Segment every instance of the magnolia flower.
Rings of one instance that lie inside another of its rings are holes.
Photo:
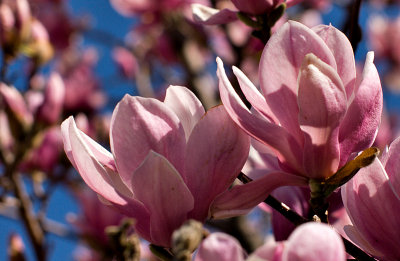
[[[117,47],[113,49],[112,53],[112,57],[122,75],[125,77],[130,79],[135,78],[136,74],[137,74],[139,65],[137,60],[133,53],[126,48],[122,47]]]
[[[243,251],[238,241],[234,238],[226,234],[220,233],[214,233],[210,235],[203,241],[198,250],[195,261],[215,260],[226,261],[245,261],[260,261],[277,260],[288,261],[292,260],[305,261],[318,261],[316,260],[337,261],[346,260],[346,252],[342,241],[339,235],[331,228],[327,225],[321,223],[311,222],[299,226],[290,236],[287,241],[280,242],[276,242],[272,239],[269,240],[246,259],[244,258]]]
[[[42,104],[38,108],[37,114],[37,118],[49,124],[53,124],[57,122],[62,112],[64,102],[65,94],[65,88],[64,83],[61,77],[58,73],[53,72],[49,77],[48,81],[45,88],[43,98]]]
[[[78,129],[72,117],[63,122],[62,129],[65,152],[73,165],[90,188],[99,194],[102,201],[112,205],[124,214],[136,219],[136,230],[139,235],[156,245],[169,246],[172,232],[186,220],[192,218],[203,222],[206,218],[215,215],[212,211],[217,197],[227,191],[245,163],[249,149],[249,138],[228,116],[223,106],[215,107],[206,113],[200,102],[193,93],[183,87],[171,86],[167,91],[164,103],[152,98],[134,97],[127,95],[119,102],[112,115],[110,132],[111,154]]]
[[[100,89],[100,84],[94,73],[94,68],[97,62],[98,56],[96,50],[90,48],[83,51],[71,50],[69,52],[65,52],[62,60],[59,65],[59,70],[65,85],[65,93],[64,108],[65,110],[74,114],[78,111],[87,111],[91,112],[100,108],[105,102],[105,95]]]
[[[253,108],[249,111],[234,90],[225,73],[222,61],[218,59],[218,74],[220,82],[220,94],[227,111],[231,117],[243,130],[273,151],[273,155],[278,161],[280,171],[293,174],[282,176],[283,182],[291,182],[292,178],[304,177],[304,186],[311,179],[324,180],[332,175],[347,162],[351,154],[368,148],[374,141],[380,121],[382,106],[382,92],[379,77],[373,62],[373,52],[368,53],[361,81],[357,81],[353,51],[349,42],[343,33],[331,26],[320,25],[311,29],[297,22],[291,21],[285,24],[271,37],[264,50],[260,62],[259,73],[261,93],[237,67],[232,70],[237,77],[241,88]],[[263,180],[268,184],[268,179]]]
[[[377,58],[388,58],[393,60],[400,63],[400,53],[397,47],[400,39],[398,35],[400,30],[400,19],[398,18],[395,20],[390,20],[384,17],[380,16],[374,16],[369,19],[368,28],[368,37],[369,43],[372,49],[376,52]]]
[[[44,131],[39,137],[40,137],[38,146],[29,151],[26,156],[24,160],[21,164],[20,168],[25,171],[34,170],[40,170],[44,171],[49,175],[53,174],[56,169],[56,167],[59,163],[62,150],[63,146],[61,134],[59,126],[54,126]]]
[[[383,154],[381,158],[376,160],[369,166],[360,170],[351,180],[342,187],[342,196],[345,207],[353,225],[345,226],[344,229],[349,238],[366,251],[381,260],[400,260],[400,250],[397,243],[400,242],[400,224],[398,214],[400,211],[400,174],[399,170],[400,138],[397,138],[390,146],[387,152]]]

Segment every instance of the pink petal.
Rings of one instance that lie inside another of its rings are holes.
[[[185,131],[186,140],[188,140],[191,132],[194,127],[199,120],[204,114],[205,112],[204,108],[199,100],[190,90],[185,87],[177,86],[169,86],[166,92],[166,96],[164,102],[169,108],[173,110],[178,117]]]
[[[306,178],[283,172],[271,172],[259,179],[242,185],[237,185],[216,198],[211,207],[211,213],[213,218],[225,218],[245,214],[258,204],[267,198],[268,195],[275,189],[281,186],[307,186],[308,182]]]
[[[111,202],[120,204],[125,202],[114,188],[106,170],[103,166],[97,159],[82,137],[81,133],[77,128],[72,116],[66,120],[61,124],[64,147],[67,155],[73,165],[81,175],[88,186],[93,190]]]
[[[71,144],[69,139],[67,139],[70,131],[71,126],[75,126],[76,129],[79,136],[93,155],[96,160],[103,166],[107,173],[108,178],[112,181],[112,183],[118,192],[128,197],[132,197],[132,193],[130,189],[123,183],[116,169],[114,161],[113,155],[92,139],[83,132],[76,128],[76,125],[73,117],[71,115],[62,125],[62,131],[63,135],[64,149],[69,159],[74,167],[78,169],[73,157],[72,152]]]
[[[274,123],[279,124],[279,121],[275,116],[269,107],[265,100],[265,99],[259,91],[254,85],[241,70],[236,67],[233,67],[233,71],[238,80],[240,87],[244,94],[246,98],[256,110],[270,121]]]
[[[391,184],[395,192],[400,198],[400,143],[400,138],[399,136],[396,140],[391,143],[389,149],[386,154],[382,157],[381,162],[385,169]]]
[[[326,178],[335,173],[338,167],[340,154],[338,137],[340,122],[346,113],[347,103],[346,93],[340,78],[332,68],[312,54],[306,54],[299,78],[298,104],[299,108],[299,123],[301,128],[304,133],[304,165],[306,173],[309,177],[319,179]]]
[[[285,129],[278,125],[269,122],[268,119],[252,114],[246,107],[234,90],[225,73],[222,62],[218,57],[217,59],[218,67],[217,74],[219,78],[219,88],[222,102],[231,118],[244,130],[250,135],[264,144],[268,145],[275,149],[275,152],[282,163],[290,166],[300,173],[302,172],[301,153],[301,149],[299,145],[289,133]]]
[[[115,158],[118,171],[124,183],[129,186],[132,174],[145,158],[150,150],[152,150],[166,157],[174,166],[179,171],[183,169],[183,154],[185,146],[185,136],[183,128],[178,118],[174,112],[163,103],[155,99],[138,97],[134,97],[126,95],[119,103],[116,107],[112,116],[110,133],[111,149]]]
[[[188,212],[193,209],[194,201],[193,197],[182,178],[176,170],[165,157],[151,150],[148,155],[141,165],[136,170],[133,174],[131,180],[133,190],[137,199],[143,203],[150,213],[150,224],[151,242],[157,245],[162,246],[169,247],[172,233],[176,229],[186,220]]]
[[[394,192],[387,176],[386,172],[378,158],[373,163],[367,167],[363,168],[347,183],[342,188],[342,196],[344,205],[354,226],[366,241],[378,251],[383,253],[388,260],[398,260],[400,257],[400,250],[397,242],[400,242],[400,225],[398,215],[393,213],[400,213],[400,200]]]
[[[87,185],[93,190],[111,203],[123,213],[136,217],[143,218],[139,226],[145,226],[146,221],[144,217],[148,216],[147,212],[141,203],[133,198],[127,198],[117,190],[113,180],[109,176],[109,172],[105,166],[97,159],[95,155],[103,154],[103,158],[107,156],[101,151],[96,151],[96,147],[87,143],[88,137],[84,138],[81,131],[78,130],[72,117],[70,117],[62,123],[62,137],[63,135],[64,148],[68,157]]]
[[[194,261],[209,261],[213,260],[224,261],[244,261],[244,255],[243,250],[240,244],[237,239],[227,234],[218,232],[210,234],[206,239],[204,239],[199,247]]]
[[[341,238],[332,228],[325,224],[313,222],[309,222],[298,227],[291,235],[285,245],[282,256],[283,261],[297,260],[318,261],[322,260],[327,261],[346,261],[346,252]]]
[[[367,56],[362,77],[363,78],[359,86],[354,91],[354,98],[347,111],[346,115],[341,124],[340,129],[340,134],[339,138],[341,155],[340,156],[340,167],[345,163],[352,152],[358,152],[371,146],[376,136],[378,128],[380,123],[383,104],[382,90],[378,73],[373,63],[374,53],[370,51]]]
[[[65,93],[65,88],[64,83],[61,77],[58,73],[52,73],[48,81],[45,91],[45,95],[43,103],[38,112],[38,117],[42,120],[49,124],[53,124],[57,122],[61,114],[63,108]]]
[[[315,32],[322,38],[330,49],[335,58],[337,66],[337,72],[341,79],[346,90],[347,97],[350,97],[353,92],[355,83],[356,76],[356,72],[354,56],[353,50],[351,44],[348,39],[341,31],[330,25],[320,25],[311,29]]]
[[[201,4],[191,4],[193,16],[194,21],[200,24],[209,25],[216,25],[223,24],[235,21],[238,19],[237,16],[237,12],[227,9],[220,10],[208,7]]]
[[[270,39],[264,49],[260,62],[259,73],[261,89],[265,97],[266,101],[276,117],[280,120],[281,125],[293,135],[301,145],[303,136],[299,127],[298,120],[297,93],[297,82],[299,71],[305,55],[311,52],[320,59],[331,66],[336,70],[336,63],[330,50],[321,38],[309,28],[297,22],[289,21],[282,26]]]
[[[190,213],[191,217],[200,220],[204,220],[208,215],[210,205],[217,195],[225,191],[231,185],[238,175],[247,159],[249,153],[250,143],[250,137],[238,127],[229,117],[223,106],[218,106],[208,111],[202,119],[198,123],[193,130],[188,142],[185,161],[185,175],[187,179],[187,184],[195,199],[195,209]]]
[[[376,257],[384,257],[384,255],[378,251],[366,241],[363,237],[353,225],[345,225],[343,229],[346,234],[351,240],[353,242],[357,245],[364,251]]]

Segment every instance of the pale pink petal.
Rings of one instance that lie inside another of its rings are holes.
[[[350,240],[360,247],[363,251],[365,251],[370,254],[376,257],[384,257],[384,255],[375,249],[373,249],[375,248],[369,244],[357,230],[353,225],[345,225],[343,229],[346,234]]]
[[[312,28],[312,30],[318,34],[325,42],[332,52],[335,58],[337,65],[337,72],[341,79],[346,90],[347,97],[350,97],[353,92],[355,83],[356,76],[356,72],[354,56],[353,50],[351,44],[346,36],[342,32],[331,25],[320,25]]]
[[[67,155],[73,165],[81,175],[88,186],[96,192],[111,202],[119,204],[124,203],[124,201],[119,194],[114,188],[111,180],[108,175],[106,170],[103,166],[97,159],[82,137],[82,133],[76,127],[73,117],[71,116],[61,124],[64,147]]]
[[[80,130],[76,128],[76,130],[80,137],[87,147],[91,152],[94,158],[103,166],[107,173],[109,178],[116,189],[120,193],[127,197],[132,197],[132,193],[130,189],[123,183],[116,169],[113,157],[111,153]],[[64,149],[67,156],[73,165],[77,170],[77,166],[74,159],[71,146],[70,139],[68,139],[71,126],[76,126],[75,122],[72,116],[63,122],[61,129],[63,134]]]
[[[244,130],[250,135],[261,142],[274,148],[276,153],[283,164],[288,162],[290,166],[300,173],[302,172],[301,154],[301,150],[300,146],[288,132],[282,127],[268,121],[268,119],[252,114],[246,107],[234,90],[225,73],[222,61],[217,57],[218,68],[217,73],[219,80],[219,88],[222,102],[231,118]]]
[[[169,86],[166,92],[166,96],[164,102],[167,106],[173,110],[178,117],[185,131],[186,141],[188,139],[192,130],[201,117],[203,116],[205,112],[204,108],[199,100],[190,90],[185,87],[177,86]]]
[[[261,178],[242,185],[237,185],[216,198],[211,207],[211,214],[213,218],[225,218],[248,213],[251,209],[261,202],[266,199],[269,194],[275,189],[281,186],[307,186],[308,182],[306,178],[283,172],[272,172],[265,175]]]
[[[341,238],[331,227],[325,224],[314,222],[309,222],[298,227],[291,235],[285,245],[282,255],[282,261],[300,260],[309,261],[318,261],[322,260],[327,261],[346,261],[346,252]]]
[[[382,90],[378,73],[373,62],[374,54],[370,51],[367,55],[361,82],[359,86],[354,91],[354,97],[352,102],[347,111],[346,115],[341,124],[340,129],[340,134],[339,138],[341,155],[340,156],[341,161],[340,166],[347,162],[348,158],[352,152],[357,152],[365,149],[371,146],[376,136],[381,119],[381,115],[383,106],[383,101]]]
[[[336,69],[336,63],[331,51],[325,43],[317,34],[307,27],[297,22],[289,21],[282,26],[270,39],[264,49],[260,62],[259,70],[260,86],[266,100],[274,114],[279,120],[282,126],[288,130],[301,145],[303,136],[299,127],[298,120],[297,93],[297,81],[300,68],[306,54],[312,53],[329,65]]]
[[[111,149],[113,153],[119,174],[124,182],[129,186],[132,174],[145,158],[150,150],[152,150],[166,157],[179,172],[183,169],[183,155],[186,141],[184,131],[179,119],[173,111],[161,102],[155,99],[151,99],[126,95],[119,103],[116,107],[112,116],[111,123],[110,137]]]
[[[381,160],[382,164],[384,167],[395,192],[400,198],[400,143],[400,138],[399,136],[396,140],[391,143],[388,151],[385,155]]]
[[[108,175],[107,168],[103,166],[103,164],[97,160],[92,150],[95,147],[88,146],[80,131],[78,130],[72,117],[70,117],[62,123],[62,133],[66,154],[85,182],[90,188],[103,197],[117,208],[124,213],[140,219],[138,226],[141,231],[146,227],[146,218],[148,215],[146,210],[140,202],[133,198],[128,198],[121,194],[116,190],[112,180]]]
[[[188,142],[185,161],[185,175],[187,179],[187,184],[195,199],[195,207],[190,217],[200,220],[204,220],[208,215],[209,211],[209,206],[216,196],[225,191],[231,185],[238,175],[247,159],[249,153],[250,143],[250,137],[235,124],[230,118],[223,106],[218,106],[208,111],[206,115],[200,120],[193,130]]]
[[[400,242],[400,225],[398,215],[393,213],[400,213],[400,200],[394,192],[388,178],[386,172],[378,158],[373,163],[367,167],[363,168],[347,183],[342,188],[342,196],[344,205],[354,226],[366,241],[378,251],[383,253],[388,260],[398,260],[400,257],[400,250],[397,242]]]
[[[298,101],[299,111],[299,121],[300,127],[304,133],[304,166],[308,177],[319,179],[326,178],[335,173],[338,167],[340,156],[338,136],[340,123],[346,113],[347,105],[346,93],[342,82],[336,72],[328,65],[312,54],[307,54],[301,69],[299,79]]]
[[[192,4],[192,9],[193,17],[194,21],[200,24],[209,25],[215,25],[228,23],[237,20],[237,12],[227,9],[220,10],[205,6],[201,4]]]
[[[204,239],[199,247],[198,251],[194,260],[195,261],[209,261],[213,260],[224,261],[244,261],[244,253],[242,248],[240,244],[237,239],[229,235],[224,233],[217,232],[211,234],[205,239]]]
[[[187,217],[187,213],[193,209],[194,203],[193,197],[182,178],[176,170],[168,161],[165,157],[151,150],[143,163],[139,166],[133,174],[131,180],[133,190],[137,199],[143,203],[150,213],[150,224],[151,242],[156,245],[169,247],[172,233],[175,230],[180,227]]]
[[[265,99],[260,92],[254,85],[241,70],[236,67],[233,67],[233,71],[238,80],[240,87],[246,98],[250,103],[256,110],[270,121],[273,123],[279,124],[279,121],[275,116],[269,107],[265,100]]]
[[[39,118],[49,124],[53,124],[56,123],[60,116],[63,108],[65,93],[65,88],[64,83],[61,77],[58,73],[53,72],[49,78],[45,91],[44,101],[38,112],[38,118]]]

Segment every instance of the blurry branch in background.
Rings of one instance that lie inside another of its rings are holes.
[[[47,218],[41,220],[41,222],[45,233],[50,233],[57,236],[72,240],[76,240],[78,237],[76,233],[65,225],[56,221]],[[20,217],[18,210],[19,200],[13,197],[8,196],[8,197],[3,198],[3,202],[0,203],[0,215],[7,218],[18,221]]]
[[[347,18],[343,31],[347,36],[353,48],[353,52],[356,53],[358,45],[362,39],[362,31],[361,27],[359,23],[359,18],[361,7],[362,0],[355,0],[352,2],[350,2],[347,8],[348,14],[347,13]]]

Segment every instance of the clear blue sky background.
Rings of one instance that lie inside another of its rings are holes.
[[[114,11],[110,6],[108,0],[69,0],[70,9],[72,14],[77,15],[90,14],[93,19],[93,25],[97,28],[112,34],[121,39],[125,36],[124,35],[133,24],[133,20],[121,16]],[[101,78],[107,79],[101,83],[106,92],[110,97],[110,101],[108,109],[112,110],[114,104],[126,93],[135,94],[131,85],[127,83],[117,85],[107,80],[111,76],[116,72],[110,70],[111,58],[109,52],[109,47],[106,47],[90,40],[85,40],[85,45],[90,45],[94,44],[98,47],[100,60],[97,70]],[[48,215],[49,218],[66,224],[65,217],[67,213],[76,213],[80,210],[67,190],[60,186],[55,192],[50,201]],[[0,260],[6,260],[6,252],[8,239],[10,232],[17,232],[22,236],[27,248],[27,252],[28,260],[34,260],[32,250],[26,233],[20,222],[8,219],[0,216]],[[72,259],[76,245],[75,241],[57,237],[49,234],[49,252],[50,260],[55,260],[60,261]],[[324,15],[324,24],[331,24],[340,28],[343,22],[344,14],[337,8],[333,8],[331,12]],[[391,95],[385,94],[389,107],[398,109],[400,108],[399,97]],[[367,51],[367,47],[364,41],[360,46],[356,56],[358,60],[363,60]],[[364,26],[370,9],[363,7],[361,15],[361,21]],[[393,9],[388,11],[393,15],[398,14],[398,9]]]

